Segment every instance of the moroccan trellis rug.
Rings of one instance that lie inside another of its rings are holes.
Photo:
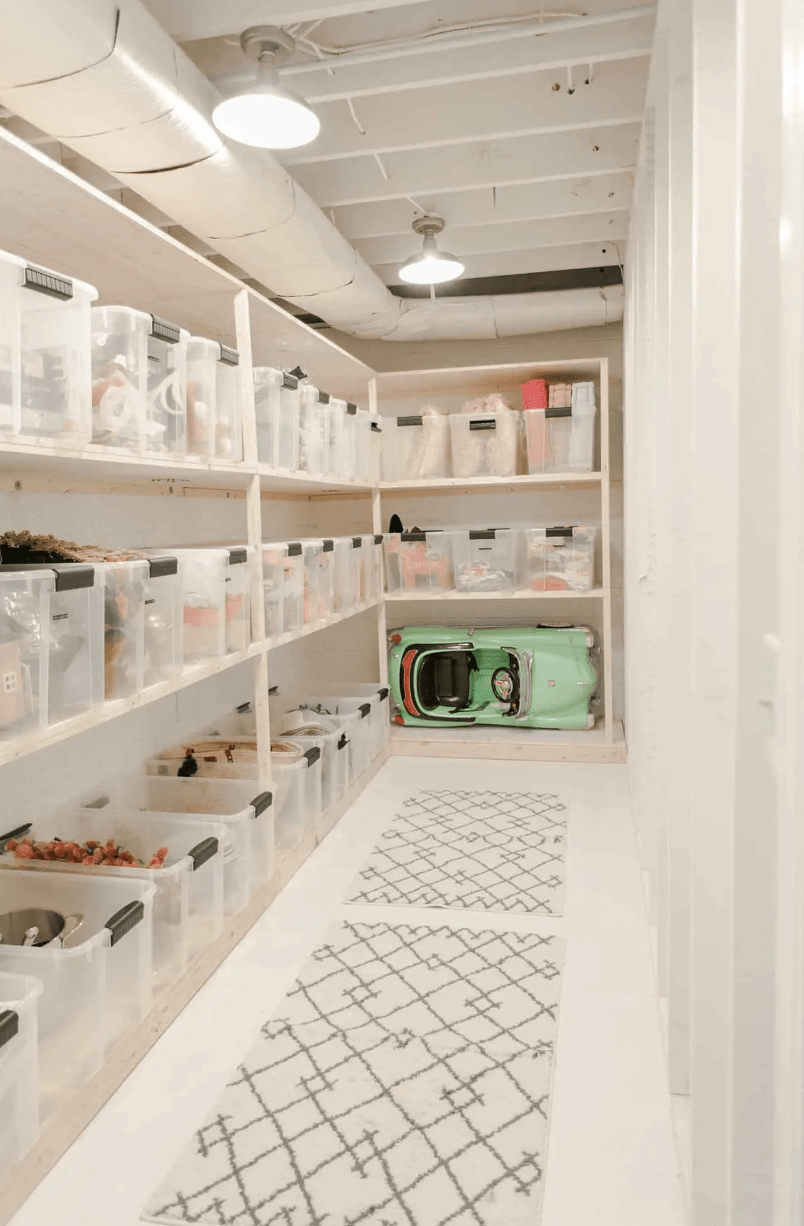
[[[265,1024],[258,1042],[143,1214],[147,1221],[236,1226],[538,1226],[541,1208],[551,1081],[559,994],[561,947],[555,937],[386,924],[341,924],[312,958],[276,1019]]]
[[[438,790],[417,792],[405,804],[375,848],[348,901],[352,903],[456,908],[541,914],[561,914],[563,900],[566,834],[565,805],[553,794]]]

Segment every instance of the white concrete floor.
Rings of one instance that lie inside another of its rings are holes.
[[[566,955],[542,1226],[683,1226],[684,1217],[669,1097],[665,1081],[658,1009],[625,767],[397,758],[388,763],[327,840],[44,1181],[14,1219],[12,1226],[137,1226],[141,1207],[217,1099],[234,1066],[254,1043],[260,1024],[274,1011],[326,928],[347,911],[353,918],[557,933],[566,940]],[[570,805],[567,906],[563,918],[395,908],[343,907],[342,900],[376,840],[396,812],[400,800],[419,787],[457,787],[477,789],[555,791]]]

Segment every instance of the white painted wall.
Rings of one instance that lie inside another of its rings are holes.
[[[625,369],[627,713],[630,774],[656,938],[658,983],[666,1001],[668,1074],[672,1091],[690,1098],[692,1128],[689,1194],[693,1226],[802,1226],[804,1171],[804,846],[801,833],[802,659],[802,498],[801,363],[804,280],[804,20],[800,3],[770,0],[664,0],[660,7],[629,250]]]

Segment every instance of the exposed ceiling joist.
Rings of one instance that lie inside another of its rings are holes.
[[[621,240],[553,247],[546,247],[507,252],[463,256],[467,278],[478,278],[535,273],[556,270],[602,266],[624,263],[627,243]],[[399,284],[399,262],[376,266],[375,271],[387,285],[392,286]],[[441,292],[446,295],[448,287]]]
[[[630,207],[632,193],[632,176],[623,173],[452,193],[428,193],[414,203],[423,211],[444,217],[450,231],[459,226],[493,224],[602,211]],[[340,231],[351,241],[394,234],[410,234],[411,222],[418,212],[412,201],[398,199],[379,203],[350,205],[333,210],[335,223]]]
[[[569,93],[566,80],[556,91],[550,74],[541,72],[507,79],[504,89],[484,89],[471,82],[435,87],[417,97],[417,104],[425,109],[413,123],[411,111],[396,95],[377,95],[356,111],[357,124],[345,102],[326,103],[317,108],[323,129],[316,141],[281,158],[289,168],[330,159],[459,144],[530,134],[553,133],[641,121],[649,62],[648,58],[597,65],[590,85],[580,80],[574,93]]]
[[[628,227],[628,209],[612,212],[517,222],[502,226],[459,227],[448,232],[448,245],[445,237],[444,246],[458,256],[599,241],[625,239]],[[416,237],[411,235],[396,235],[358,240],[353,244],[366,261],[372,265],[402,262],[418,249]]]
[[[362,13],[366,8],[365,0],[263,0],[186,0],[145,0],[146,5],[163,26],[177,41],[182,42],[237,33],[251,25],[264,24],[287,26],[296,23]],[[371,8],[375,11],[431,2],[431,0],[371,0]]]
[[[558,140],[552,135],[518,137],[391,153],[382,159],[387,179],[374,158],[362,156],[336,161],[329,161],[293,168],[294,179],[324,207],[411,197],[418,200],[423,194],[536,182],[631,170],[636,166],[642,121],[626,125],[567,132]]]

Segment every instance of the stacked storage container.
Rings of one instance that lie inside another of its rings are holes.
[[[0,973],[0,1122],[0,1179],[25,1155],[37,1139],[39,1124],[38,1028],[38,1002],[44,988],[38,980],[23,976]]]
[[[519,557],[522,541],[522,532],[516,529],[502,530],[472,530],[453,533],[455,585],[458,592],[510,592],[515,589],[520,569]]]
[[[144,688],[169,680],[182,670],[183,662],[183,597],[177,557],[151,558],[148,563],[149,571],[144,583]]]
[[[178,558],[182,590],[184,663],[225,656],[228,652],[242,652],[251,643],[248,552],[247,547],[172,550],[171,554]],[[154,557],[161,558],[163,554],[155,552]]]
[[[98,813],[84,808],[35,819],[28,836],[35,841],[60,840],[85,845],[89,841],[100,846],[112,839],[142,862],[139,867],[96,864],[89,866],[62,861],[17,860],[9,850],[3,854],[3,866],[33,872],[78,874],[91,880],[101,876],[126,881],[133,878],[153,883],[155,891],[153,906],[153,970],[155,986],[168,986],[184,974],[190,961],[221,934],[223,919],[223,864],[224,828],[184,819],[140,813],[127,815],[109,810]],[[163,865],[149,866],[159,848],[167,846],[168,852]]]
[[[549,388],[546,405],[542,381],[533,381],[522,388],[526,411],[524,415],[527,444],[528,468],[530,473],[571,472],[593,471],[594,462],[596,400],[594,383],[554,384]]]
[[[188,452],[208,460],[243,461],[242,419],[240,389],[239,355],[237,350],[200,337],[191,337],[188,344],[187,357],[187,418]]]
[[[58,723],[104,702],[104,595],[102,586],[96,586],[94,566],[62,564],[45,567],[0,566],[0,732],[15,736],[27,726]]]
[[[391,733],[389,694],[388,687],[370,683],[348,682],[332,682],[318,686],[319,706],[337,707],[339,714],[354,714],[354,702],[358,703],[360,712],[367,702],[371,708],[369,718],[369,761],[379,754],[390,741]],[[333,712],[333,717],[316,715],[311,718],[324,720],[336,717]]]
[[[340,693],[336,695],[323,695],[307,696],[301,700],[293,714],[295,719],[300,711],[305,719],[314,720],[321,716],[337,720],[347,737],[349,744],[350,784],[369,766],[372,756],[372,703],[358,698],[343,697]]]
[[[361,601],[361,566],[363,537],[335,538],[333,551],[334,559],[333,610],[335,614],[346,615],[354,610]]]
[[[524,547],[521,557],[521,567],[518,585],[521,589],[538,591],[561,590],[591,590],[594,584],[595,556],[598,528],[591,527],[526,528],[522,532]]]
[[[3,867],[2,872],[3,923],[13,927],[13,941],[20,940],[20,926],[29,929],[38,917],[16,913],[36,911],[56,912],[59,918],[83,917],[63,949],[58,942],[42,946],[24,946],[7,940],[0,943],[0,973],[30,976],[44,984],[39,1003],[38,1027],[40,1114],[47,1117],[63,1091],[80,1088],[100,1068],[110,1043],[120,1034],[146,1017],[152,1006],[152,908],[155,886],[130,876],[120,881],[105,877],[80,876],[62,872],[46,873]]]
[[[137,453],[187,455],[187,359],[189,332],[152,315],[123,306],[93,308],[92,316],[92,442],[109,446],[126,447]]]
[[[312,476],[324,476],[328,459],[327,450],[327,431],[328,427],[327,408],[330,402],[330,397],[310,383],[303,383],[300,388],[298,470]]]
[[[426,413],[385,419],[382,423],[382,481],[393,483],[411,480],[423,480],[444,478],[450,476],[450,432],[449,419],[442,414]]]
[[[390,594],[410,592],[417,593],[442,594],[455,588],[452,537],[452,533],[439,531],[415,532],[389,534],[384,537],[385,558],[388,590]]]
[[[296,711],[278,718],[271,726],[282,741],[292,740],[304,749],[315,747],[319,749],[321,754],[322,810],[326,812],[333,808],[348,787],[349,779],[349,748],[347,736],[338,722],[322,716],[310,715],[306,712]]]
[[[331,617],[333,610],[334,586],[334,543],[331,538],[321,540],[306,540],[302,542],[304,558],[304,623],[309,624]]]
[[[384,592],[384,572],[383,537],[380,533],[362,536],[362,545],[360,557],[360,604],[368,603],[380,600]]]
[[[91,790],[82,800],[84,809],[108,811],[129,817],[133,814],[154,815],[167,821],[192,819],[194,825],[204,824],[205,833],[222,839],[224,913],[233,916],[244,907],[258,890],[269,882],[274,872],[274,818],[271,792],[256,793],[252,782],[209,778],[141,775],[118,778]],[[170,844],[170,825],[166,829],[165,841]]]
[[[81,448],[91,437],[91,368],[88,342],[91,304],[98,295],[92,286],[34,266],[17,257],[0,251],[0,435],[41,440]]]
[[[449,418],[452,448],[452,475],[457,478],[490,477],[511,477],[521,471],[522,429],[522,415],[519,411],[506,408],[498,397],[487,398],[501,407],[453,414]]]

